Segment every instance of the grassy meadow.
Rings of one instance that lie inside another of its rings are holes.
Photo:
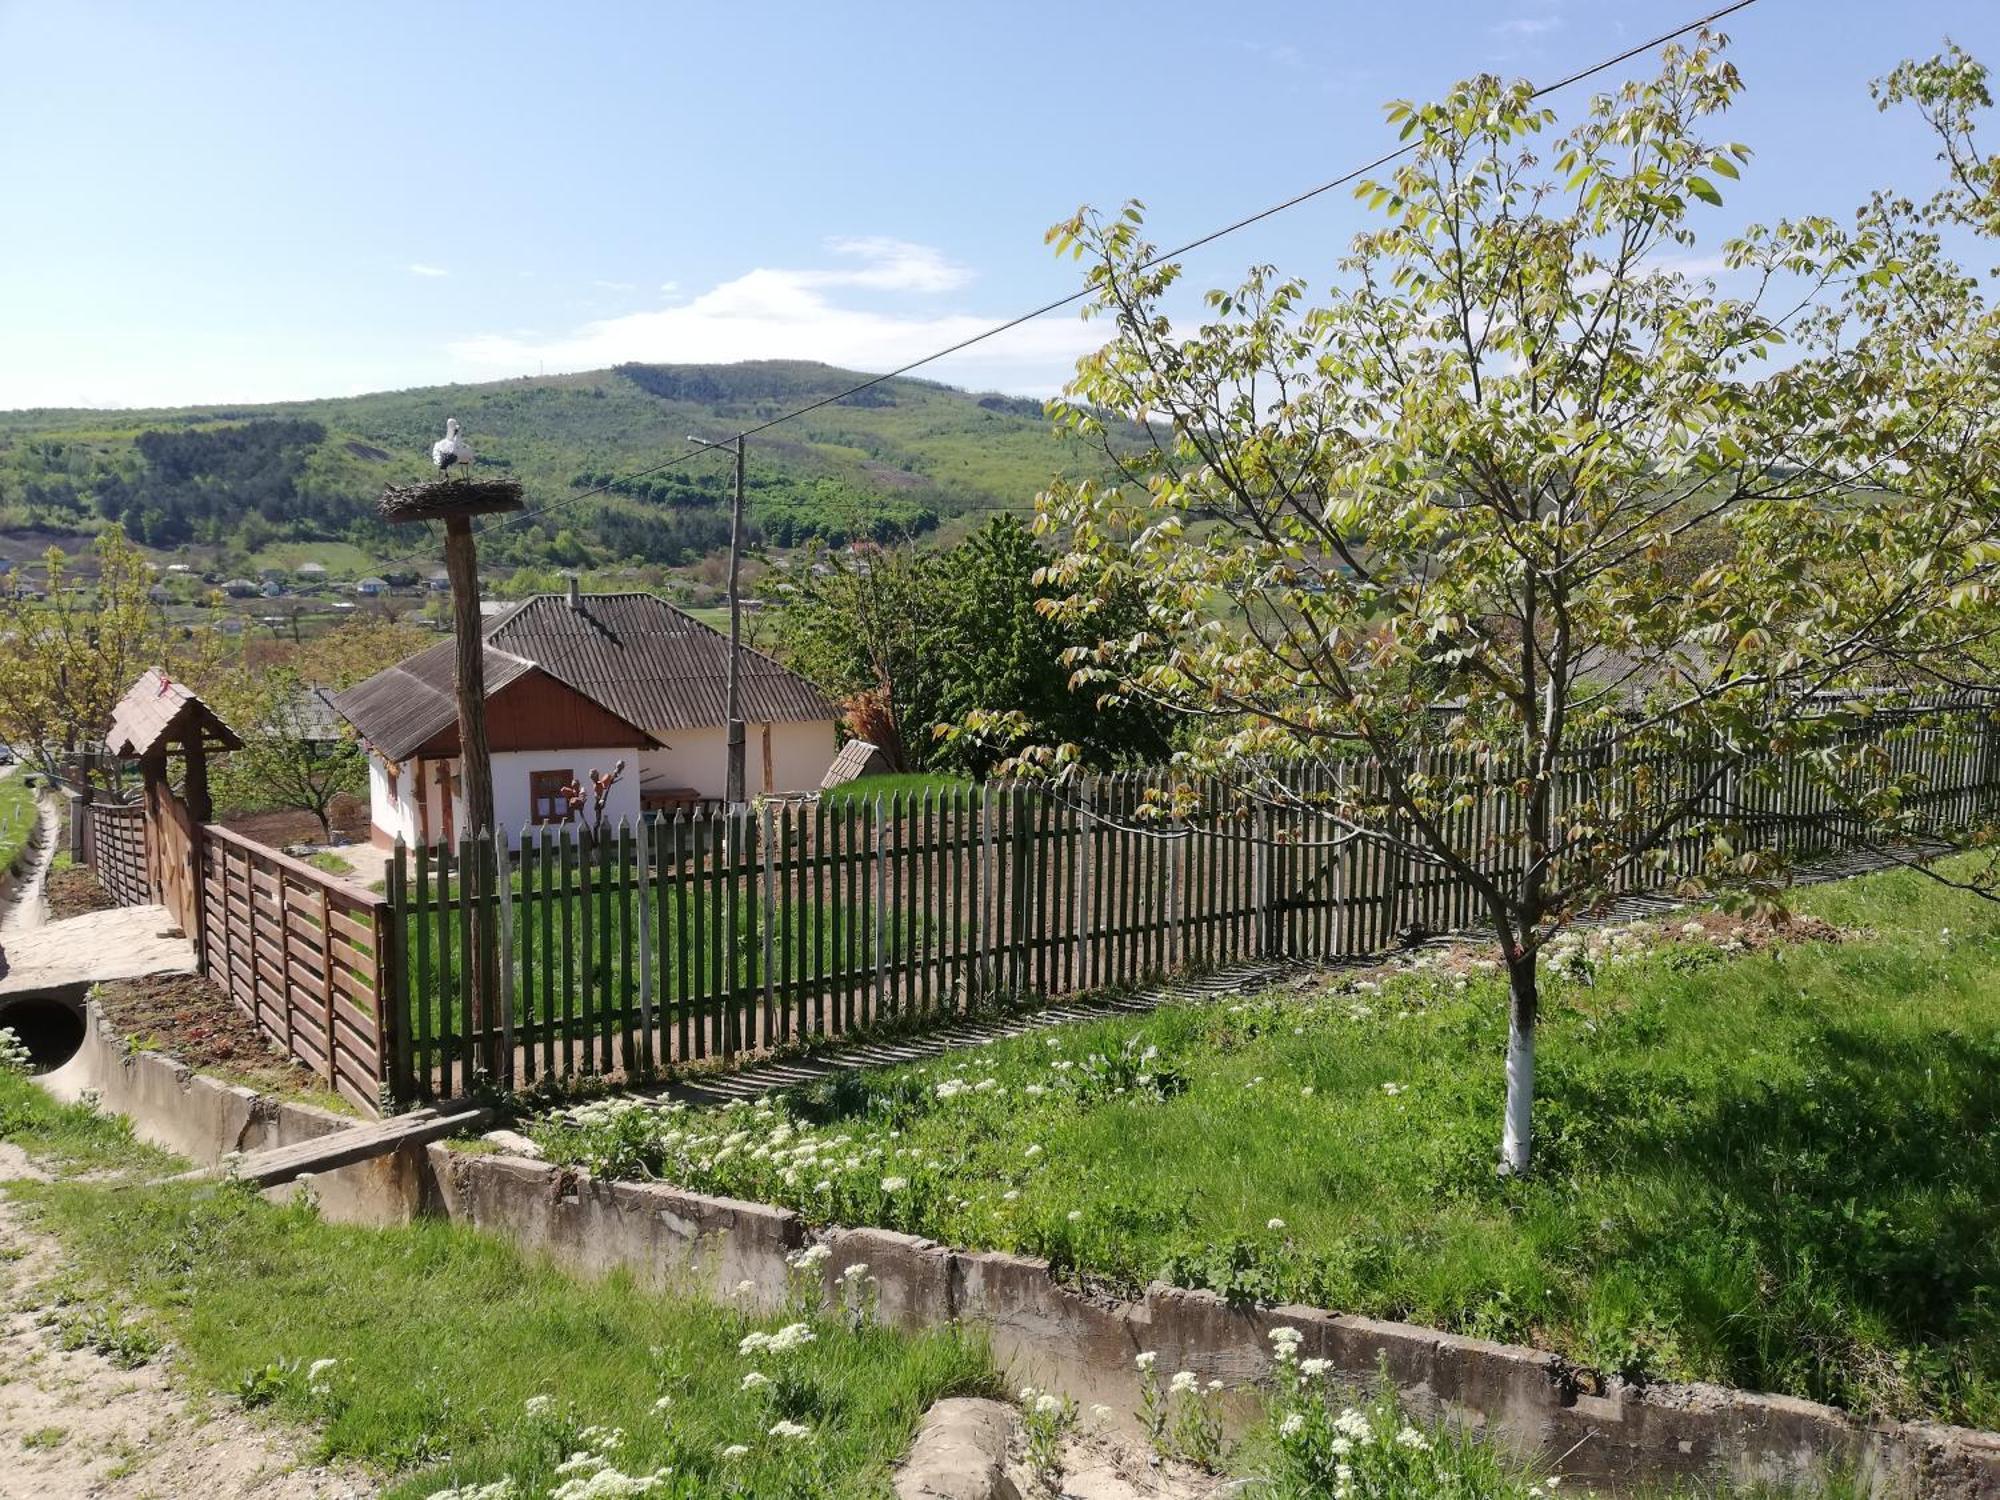
[[[129,1363],[146,1363],[169,1343],[193,1386],[310,1427],[317,1459],[356,1463],[383,1475],[389,1500],[509,1479],[522,1497],[600,1472],[642,1477],[673,1470],[650,1491],[605,1488],[591,1493],[836,1497],[881,1495],[925,1408],[949,1394],[997,1394],[997,1380],[979,1343],[954,1331],[909,1338],[801,1306],[774,1320],[694,1297],[645,1292],[623,1277],[583,1283],[484,1234],[437,1220],[389,1231],[331,1226],[305,1205],[277,1206],[233,1185],[131,1187],[173,1163],[133,1141],[123,1123],[52,1101],[24,1077],[0,1069],[0,1135],[55,1170],[98,1175],[96,1180],[9,1184],[5,1192],[68,1252],[62,1281],[44,1294],[44,1311],[73,1339]],[[775,1348],[743,1343],[797,1325]]]
[[[1506,1007],[1497,973],[1433,968],[1358,983],[1349,979],[1038,1033],[939,1061],[842,1077],[765,1105],[698,1114],[595,1105],[541,1122],[537,1138],[558,1159],[796,1207],[818,1223],[874,1223],[967,1245],[1042,1253],[1064,1273],[1134,1287],[1154,1276],[1247,1299],[1294,1300],[1536,1344],[1632,1377],[1715,1380],[1832,1401],[1865,1413],[2000,1425],[2000,1235],[2000,909],[1905,871],[1809,890],[1797,905],[1848,931],[1844,942],[1790,942],[1752,953],[1713,943],[1594,943],[1545,984],[1534,1175],[1524,1182],[1495,1176]]]

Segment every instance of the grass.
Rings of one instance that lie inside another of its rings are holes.
[[[885,801],[899,793],[906,798],[920,795],[927,790],[943,795],[956,790],[970,789],[976,784],[965,778],[946,774],[914,772],[870,775],[828,790],[822,794],[822,800],[829,808],[842,807],[854,802],[872,802],[879,798]]]
[[[307,863],[320,870],[339,876],[350,876],[355,872],[355,866],[348,859],[334,852],[323,850],[308,856]]]
[[[925,1407],[948,1394],[993,1394],[997,1383],[980,1345],[952,1330],[912,1338],[801,1311],[816,1337],[791,1353],[743,1356],[738,1342],[782,1323],[695,1298],[645,1291],[623,1276],[585,1284],[480,1232],[437,1220],[385,1231],[331,1226],[305,1205],[275,1206],[236,1186],[13,1183],[7,1191],[66,1247],[57,1314],[65,1339],[145,1362],[170,1338],[186,1375],[198,1385],[315,1428],[318,1460],[355,1462],[389,1474],[388,1497],[416,1497],[511,1476],[520,1495],[540,1495],[557,1482],[556,1466],[583,1449],[626,1474],[676,1470],[659,1495],[816,1496],[880,1496]],[[0,1073],[0,1135],[65,1170],[124,1171],[136,1180],[165,1165],[118,1124],[81,1108],[58,1105],[19,1075]],[[778,1421],[800,1422],[812,1436],[795,1440],[768,1432]],[[608,1446],[588,1429],[623,1428],[623,1441]],[[746,1391],[742,1377],[755,1367],[771,1384]]]
[[[1184,1006],[1009,1040],[958,1058],[842,1077],[757,1110],[632,1120],[601,1112],[581,1129],[545,1122],[538,1134],[558,1156],[619,1172],[657,1171],[693,1187],[793,1205],[815,1222],[874,1223],[967,1245],[1024,1250],[1132,1288],[1155,1276],[1245,1299],[1294,1300],[1539,1345],[1632,1377],[1715,1380],[1832,1401],[1865,1413],[2000,1425],[2000,1131],[2000,909],[1903,872],[1811,890],[1799,905],[1869,936],[1735,957],[1692,943],[1546,985],[1535,1174],[1524,1183],[1496,1179],[1505,1007],[1498,977],[1409,973],[1375,992],[1279,991],[1242,1003]],[[748,1143],[718,1156],[720,1138],[741,1129]]]
[[[27,773],[17,766],[12,772],[0,778],[0,872],[9,869],[28,843],[39,815],[36,789],[27,784]]]

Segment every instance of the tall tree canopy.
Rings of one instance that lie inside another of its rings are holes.
[[[1080,364],[1063,420],[1094,437],[1108,412],[1150,423],[1158,442],[1145,454],[1111,452],[1123,483],[1055,485],[1042,499],[1042,528],[1064,540],[1050,571],[1067,629],[1091,636],[1073,660],[1108,699],[1156,704],[1191,725],[1190,765],[1227,766],[1271,798],[1289,797],[1286,764],[1328,768],[1345,788],[1316,803],[1332,839],[1362,838],[1469,883],[1478,893],[1512,987],[1501,1170],[1529,1168],[1538,953],[1557,930],[1639,867],[1666,862],[1668,833],[1699,824],[1709,879],[1771,880],[1777,861],[1737,827],[1773,754],[1820,783],[1854,839],[1888,844],[1909,829],[1917,799],[1851,732],[1863,718],[1919,693],[1966,684],[1958,669],[1994,632],[1995,323],[1974,282],[1949,262],[1925,216],[1883,194],[1845,225],[1823,215],[1744,229],[1724,239],[1719,281],[1688,258],[1750,152],[1707,133],[1742,88],[1721,36],[1666,50],[1657,76],[1593,98],[1565,132],[1526,84],[1475,77],[1432,104],[1394,103],[1387,117],[1407,143],[1392,172],[1359,188],[1380,223],[1356,238],[1324,295],[1266,265],[1207,297],[1205,322],[1175,316],[1181,266],[1155,260],[1137,203],[1109,219],[1085,211],[1050,232],[1059,249],[1082,256],[1110,341]],[[1142,628],[1103,628],[1106,599],[1144,598]],[[1477,823],[1453,815],[1478,801],[1499,814]],[[1615,730],[1619,753],[1583,755]],[[1365,758],[1380,777],[1339,776]]]

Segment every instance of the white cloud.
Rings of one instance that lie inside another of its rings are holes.
[[[859,304],[841,292],[931,297],[966,286],[974,274],[932,247],[881,237],[831,239],[828,249],[851,264],[804,268],[756,268],[671,306],[592,321],[567,334],[540,341],[496,333],[452,343],[447,350],[473,376],[498,376],[530,371],[598,368],[621,362],[728,362],[756,359],[810,359],[867,371],[893,368],[969,337],[1002,320],[991,313]],[[1011,331],[980,347],[977,360],[981,382],[1005,390],[1045,395],[1063,384],[1077,356],[1102,344],[1106,330],[1054,315]]]
[[[444,268],[420,262],[410,264],[407,268],[410,273],[417,276],[431,278],[439,278],[447,276],[449,272]]]

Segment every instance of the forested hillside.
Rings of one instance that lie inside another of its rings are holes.
[[[858,378],[851,372],[799,361],[706,366],[627,365],[604,371],[273,405],[137,411],[36,410],[0,413],[0,532],[83,533],[118,520],[134,539],[155,550],[225,546],[245,554],[284,541],[340,541],[377,556],[404,543],[373,518],[373,502],[385,482],[418,476],[447,415],[458,417],[482,463],[520,477],[538,508],[608,485],[611,493],[494,535],[486,554],[493,563],[614,565],[635,559],[673,568],[727,543],[728,460],[707,454],[643,479],[616,478],[686,452],[690,433],[719,437],[844,388]],[[1092,453],[1054,437],[1036,402],[898,378],[758,437],[752,449],[747,482],[750,518],[758,537],[776,546],[928,532],[1005,508],[1024,509],[1053,474],[1094,469]]]

